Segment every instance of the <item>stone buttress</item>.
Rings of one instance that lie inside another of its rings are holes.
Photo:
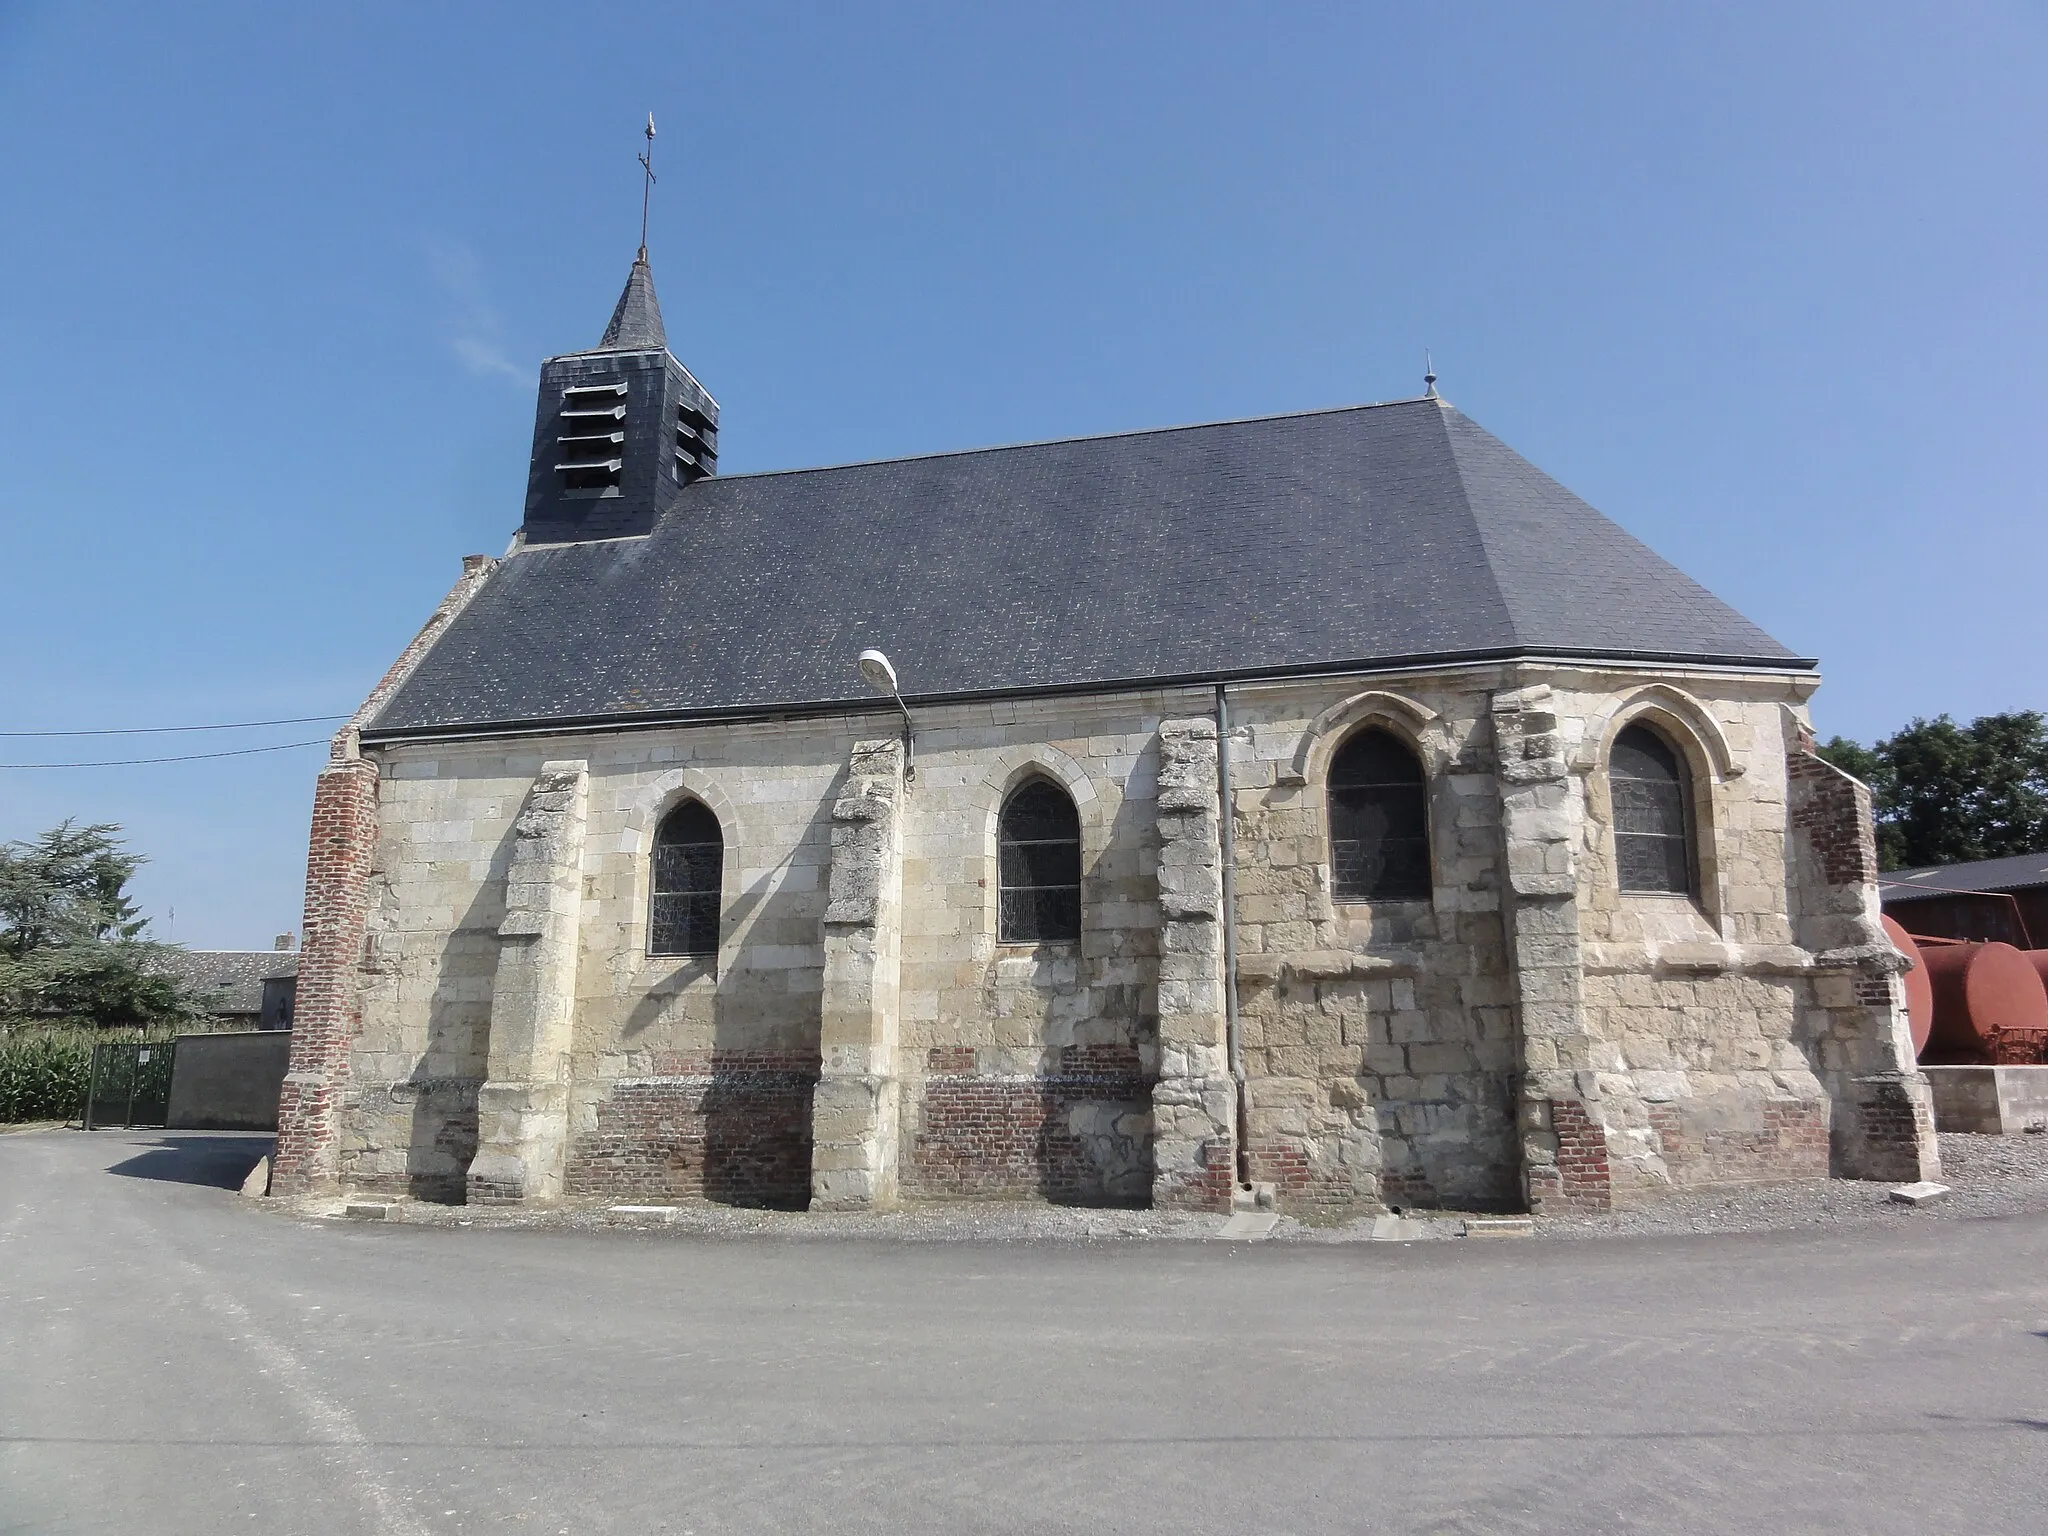
[[[1583,817],[1579,788],[1570,775],[1548,687],[1539,685],[1496,692],[1490,709],[1497,750],[1506,882],[1503,905],[1524,1062],[1519,1106],[1526,1197],[1531,1211],[1605,1210],[1611,1203],[1611,1175],[1594,1041],[1584,1026],[1582,1003],[1583,956],[1579,921],[1577,843]]]
[[[1810,728],[1788,713],[1787,777],[1792,909],[1798,943],[1814,954],[1813,1007],[1806,1022],[1817,1073],[1832,1099],[1831,1171],[1842,1177],[1914,1182],[1939,1178],[1930,1086],[1916,1063],[1904,1006],[1902,975],[1911,963],[1890,944],[1879,923],[1878,868],[1870,792],[1866,786],[1816,755]]]
[[[900,1126],[900,1082],[897,1063],[902,921],[902,811],[906,768],[901,740],[867,740],[854,744],[843,789],[833,805],[828,903],[824,916],[824,968],[820,1028],[821,1072],[813,1100],[812,1203],[813,1209],[883,1209],[897,1203]]]
[[[501,944],[492,991],[487,1074],[478,1097],[478,1150],[468,1170],[467,1191],[471,1203],[549,1203],[561,1198],[568,1125],[569,1058],[574,1020],[584,832],[587,818],[588,773],[583,761],[545,762],[515,824],[504,915],[497,929]]]
[[[1153,1204],[1158,1208],[1228,1209],[1235,1178],[1235,1095],[1227,1056],[1217,740],[1213,719],[1165,720],[1160,726],[1157,812],[1160,943],[1158,982],[1159,1077],[1153,1091]]]

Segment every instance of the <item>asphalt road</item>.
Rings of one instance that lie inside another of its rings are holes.
[[[317,1222],[254,1209],[230,1191],[261,1141],[155,1133],[0,1135],[0,1532],[294,1533],[549,1532],[1690,1532],[2048,1532],[2048,1217],[1943,1222],[1920,1229],[1566,1242],[1485,1241],[1327,1246],[1136,1241],[1082,1245],[927,1244],[448,1229]]]

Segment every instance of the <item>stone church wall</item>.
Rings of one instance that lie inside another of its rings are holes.
[[[881,715],[380,748],[357,973],[329,1010],[352,1041],[345,1070],[319,1086],[332,1110],[331,1178],[350,1187],[436,1198],[859,1205],[908,1198],[1040,1198],[1091,1204],[1225,1205],[1239,1167],[1293,1210],[1595,1208],[1677,1186],[1925,1164],[1917,1075],[1898,1051],[1896,984],[1862,936],[1855,793],[1809,770],[1794,707],[1810,679],[1546,667],[1235,685],[1221,743],[1207,687],[921,709],[907,766]],[[1323,783],[1335,748],[1366,724],[1411,742],[1428,773],[1433,888],[1430,899],[1370,906],[1333,901]],[[1615,731],[1644,717],[1666,734],[1690,764],[1701,872],[1698,900],[1617,892],[1603,763]],[[1035,775],[1064,787],[1081,815],[1084,915],[1078,944],[1006,945],[997,938],[996,820],[1007,793]],[[648,861],[655,825],[685,795],[712,810],[725,834],[723,925],[716,957],[647,956]],[[1225,1050],[1218,749],[1231,772],[1244,1145]]]

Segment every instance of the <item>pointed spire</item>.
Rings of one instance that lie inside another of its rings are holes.
[[[610,322],[596,350],[659,350],[666,346],[664,325],[655,292],[646,250],[643,246],[638,253]]]

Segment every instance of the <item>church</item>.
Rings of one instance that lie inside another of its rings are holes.
[[[1397,402],[776,473],[718,474],[719,404],[669,350],[644,245],[599,343],[543,363],[523,521],[503,558],[468,557],[450,593],[335,740],[315,791],[294,1038],[272,1188],[514,1205],[714,1202],[818,1210],[985,1198],[1218,1211],[1253,1203],[1323,1221],[1399,1207],[1591,1212],[1703,1185],[1842,1177],[1913,1180],[1938,1173],[1928,1093],[1907,1038],[1898,955],[1881,933],[1868,791],[1815,756],[1806,710],[1817,672],[1437,394]]]

